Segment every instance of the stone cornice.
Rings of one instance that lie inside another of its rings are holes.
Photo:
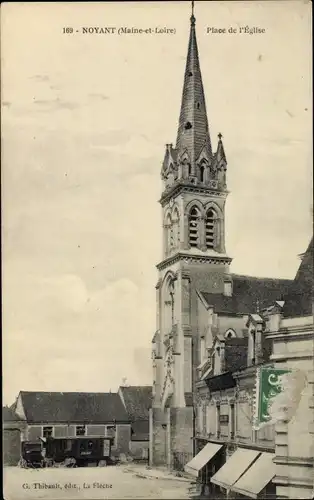
[[[225,256],[217,254],[217,256],[211,256],[191,254],[186,253],[182,252],[179,252],[174,255],[160,262],[156,267],[160,271],[179,261],[183,261],[188,264],[196,263],[201,264],[222,264],[220,263],[230,264],[232,260],[230,257]]]
[[[297,351],[288,353],[280,354],[275,354],[271,355],[271,361],[275,362],[278,361],[283,362],[289,360],[309,360],[313,359],[313,354],[314,353],[309,350],[305,351]]]
[[[186,193],[203,194],[210,195],[211,197],[226,198],[229,192],[220,188],[214,189],[207,186],[201,185],[197,185],[180,180],[175,183],[167,190],[163,192],[159,201],[163,207],[169,200],[169,199],[177,196],[182,193]]]
[[[278,455],[273,459],[274,463],[281,465],[291,464],[292,465],[302,465],[313,468],[314,464],[314,458],[312,457],[305,458],[301,457],[285,456],[278,456]]]
[[[265,332],[265,337],[272,340],[277,341],[294,341],[305,340],[313,338],[313,326],[305,325],[307,326],[297,326],[283,329],[276,332]]]

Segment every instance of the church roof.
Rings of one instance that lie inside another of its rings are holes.
[[[302,258],[299,268],[293,281],[285,298],[285,303],[283,307],[282,313],[284,317],[292,317],[312,315],[313,313],[313,238],[312,238],[306,251],[301,258]]]
[[[248,338],[227,338],[225,342],[225,371],[232,372],[240,370],[247,366],[247,358]]]
[[[254,277],[242,275],[231,274],[233,285],[233,290],[231,298],[223,294],[202,292],[202,295],[209,306],[213,306],[216,313],[237,314],[248,314],[256,311],[257,308],[262,309],[268,306],[278,300],[282,300],[291,286],[292,280],[269,278]]]
[[[182,96],[181,107],[179,122],[176,145],[177,150],[181,155],[185,150],[188,153],[191,163],[194,164],[204,147],[206,147],[209,157],[211,157],[212,153],[206,109],[205,99],[199,59],[196,35],[194,14],[192,14],[189,40]]]
[[[128,415],[132,421],[138,420],[149,419],[149,410],[152,405],[152,386],[124,386],[120,387],[120,388]]]
[[[90,423],[91,424],[111,422],[128,422],[129,418],[120,397],[117,393],[95,393],[63,392],[27,392],[21,391],[20,394],[27,422],[50,422]]]

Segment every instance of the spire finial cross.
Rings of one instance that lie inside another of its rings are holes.
[[[191,16],[190,21],[191,19],[191,24],[194,25],[195,23],[194,8],[194,0],[192,0],[191,4],[191,8],[192,12],[191,11]]]
[[[218,133],[218,139],[221,140],[223,136],[221,133]]]

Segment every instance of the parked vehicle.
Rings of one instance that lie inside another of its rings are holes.
[[[32,467],[34,468],[39,467],[43,467],[44,461],[44,456],[42,443],[39,441],[35,441],[31,442],[22,442],[21,449],[21,455],[20,466],[25,467]]]
[[[114,460],[110,457],[111,453],[111,442],[110,438],[77,437],[69,438],[53,438],[51,437],[46,440],[45,446],[46,450],[46,459],[58,463],[65,462],[70,466],[86,466],[92,463],[102,466],[110,465],[114,463]]]

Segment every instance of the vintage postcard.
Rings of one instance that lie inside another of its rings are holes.
[[[200,498],[313,499],[314,403],[312,136],[312,51],[311,2],[301,0],[279,1],[183,1],[3,3],[1,11],[2,197],[3,431],[4,495],[5,500],[155,499]]]

